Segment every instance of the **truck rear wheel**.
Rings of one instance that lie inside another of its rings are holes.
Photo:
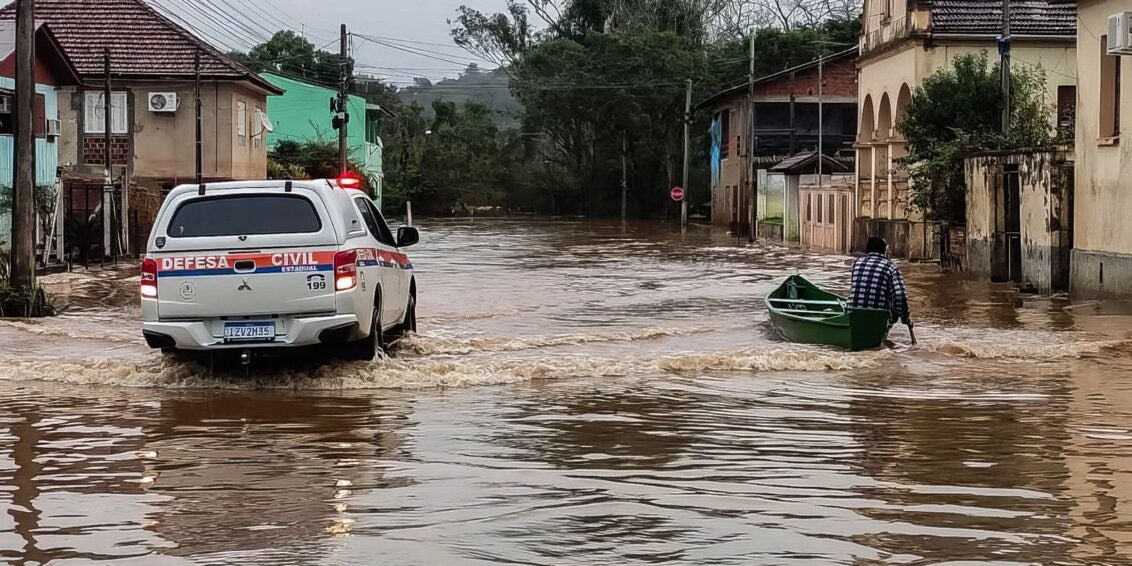
[[[408,337],[410,333],[415,333],[417,330],[416,307],[416,298],[410,295],[406,308],[404,320],[396,329],[395,334],[398,339],[403,339]]]
[[[369,361],[374,359],[380,353],[384,355],[386,346],[381,317],[382,308],[379,302],[375,302],[372,315],[371,331],[369,336],[360,340],[347,344],[347,354],[350,359],[358,361]]]

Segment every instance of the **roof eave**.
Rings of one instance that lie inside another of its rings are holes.
[[[821,63],[826,63],[850,57],[856,57],[859,53],[859,46],[854,46],[848,49],[773,73],[756,78],[753,82],[747,82],[724,90],[712,95],[696,104],[694,108],[698,110],[714,104],[723,98],[749,90],[753,84],[758,84],[769,82],[792,73],[815,68]]]
[[[264,94],[277,96],[284,94],[286,90],[262,80],[253,80],[249,77],[240,75],[208,74],[201,74],[200,80],[208,82],[221,82],[246,83]],[[197,79],[195,75],[174,74],[162,75],[122,73],[112,73],[112,81],[139,82],[191,82]],[[100,74],[80,75],[79,84],[86,86],[93,85],[101,86],[105,78]]]
[[[36,32],[42,32],[52,46],[56,53],[57,58],[62,62],[67,73],[71,85],[76,85],[81,84],[81,77],[73,62],[62,48],[50,27],[50,25],[45,23],[39,26]]]
[[[991,33],[935,32],[924,35],[935,40],[978,41],[995,41],[999,35]],[[1055,42],[1076,43],[1076,34],[1068,35],[1059,34],[1055,35],[1047,34],[1018,34],[1012,33],[1010,37],[1012,41]]]

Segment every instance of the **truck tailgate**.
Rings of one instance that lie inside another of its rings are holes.
[[[333,265],[335,252],[324,247],[304,247],[276,251],[232,252],[223,253],[212,251],[151,254],[158,264],[158,316],[162,319],[192,319],[231,316],[287,315],[331,312],[335,310],[334,278]]]

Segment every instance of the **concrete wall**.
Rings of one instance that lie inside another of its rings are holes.
[[[800,176],[785,176],[784,199],[784,207],[785,211],[784,224],[784,237],[786,242],[793,243],[801,243],[801,211]]]
[[[1100,69],[1102,58],[1101,35],[1107,31],[1107,17],[1115,12],[1132,11],[1132,0],[1084,0],[1078,3],[1079,29],[1091,29],[1093,33],[1079,33],[1077,40],[1078,67],[1079,71],[1076,131],[1077,188],[1074,203],[1074,252],[1072,256],[1072,290],[1075,295],[1094,296],[1132,293],[1132,224],[1128,217],[1132,204],[1132,191],[1129,187],[1129,180],[1132,176],[1132,136],[1132,94],[1129,88],[1120,88],[1120,136],[1101,140],[1099,128],[1101,108]],[[1121,85],[1132,85],[1132,58],[1122,56]]]
[[[743,157],[742,137],[746,132],[742,125],[749,123],[745,120],[749,110],[744,102],[745,97],[738,95],[724,100],[712,109],[713,114],[718,113],[725,109],[729,111],[729,137],[723,140],[723,144],[729,144],[728,156],[721,159],[721,172],[719,184],[712,189],[712,225],[726,227],[735,221],[736,197],[743,199],[742,190],[737,192],[736,188],[745,185],[747,161]]]
[[[1021,273],[1017,275],[1019,284],[1031,285],[1043,293],[1067,289],[1069,281],[1070,228],[1068,210],[1072,189],[1072,170],[1066,152],[1046,150],[984,155],[969,158],[965,164],[967,188],[967,241],[969,270],[975,275],[1002,282],[1010,278],[1005,202],[1003,173],[1006,166],[1016,166],[1019,189],[1019,225]]]
[[[774,218],[782,218],[784,214],[784,203],[785,177],[781,174],[768,174],[767,170],[759,170],[759,204],[758,211],[759,219]]]

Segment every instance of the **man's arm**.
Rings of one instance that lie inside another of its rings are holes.
[[[902,322],[907,325],[911,326],[909,305],[908,304],[906,286],[901,271],[893,265],[891,274],[893,294],[893,303],[899,315]]]

